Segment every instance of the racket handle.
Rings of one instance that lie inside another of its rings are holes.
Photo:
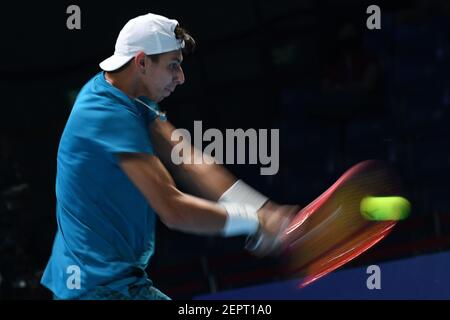
[[[246,239],[245,244],[245,249],[251,252],[252,252],[256,251],[262,242],[263,238],[263,234],[259,232],[257,234],[248,236]]]
[[[277,233],[274,237],[264,233],[260,228],[254,235],[250,235],[246,238],[245,247],[248,251],[253,252],[257,251],[264,242],[264,246],[263,250],[266,251],[264,255],[272,253],[275,249],[275,252],[277,248],[282,249],[283,245],[285,232],[291,222],[292,218],[291,216],[284,216],[282,220],[281,224]],[[260,254],[264,252],[260,252]]]

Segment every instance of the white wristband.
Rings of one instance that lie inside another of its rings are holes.
[[[223,193],[219,200],[219,202],[225,201],[230,202],[238,203],[247,204],[253,207],[257,211],[267,202],[268,198],[257,191],[251,187],[241,180],[236,181],[230,188]]]
[[[245,204],[236,203],[228,202],[220,202],[219,204],[223,206],[226,210],[228,215],[223,231],[223,235],[227,236],[250,235],[256,233],[259,227],[259,219],[255,208],[249,205]]]

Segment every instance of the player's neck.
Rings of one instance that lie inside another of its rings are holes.
[[[116,73],[111,73],[105,72],[105,80],[113,86],[125,93],[128,96],[133,99],[137,97],[138,95],[136,90],[135,89],[136,86],[133,84],[134,80],[135,79],[131,76],[122,72]]]

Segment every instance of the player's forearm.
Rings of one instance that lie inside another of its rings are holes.
[[[178,167],[176,177],[181,185],[189,189],[192,193],[213,201],[217,201],[225,191],[235,183],[237,179],[223,167],[217,164],[188,164],[183,166],[183,168]]]
[[[180,193],[177,197],[168,201],[165,211],[160,213],[161,219],[165,225],[172,229],[185,232],[206,235],[218,235],[222,233],[227,219],[227,213],[224,207],[221,206],[216,203],[183,193]]]
[[[256,211],[257,207],[249,204],[230,201],[218,204],[214,202],[195,197],[182,192],[178,189],[170,175],[158,157],[141,153],[120,153],[118,157],[120,166],[125,173],[168,227],[182,231],[200,234],[221,234],[225,236],[231,236],[243,234],[251,234],[257,231],[259,224],[259,220]]]
[[[178,184],[183,187],[191,193],[216,202],[226,190],[238,180],[222,166],[214,163],[208,164],[204,162],[200,164],[194,164],[194,156],[201,156],[201,153],[196,155],[192,151],[190,156],[191,158],[190,164],[185,164],[175,165],[171,158],[172,149],[180,142],[171,140],[172,132],[176,129],[167,121],[155,120],[151,126],[151,136],[156,152],[163,163],[167,167]]]

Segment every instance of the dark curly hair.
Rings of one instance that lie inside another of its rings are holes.
[[[183,53],[188,54],[192,53],[195,49],[196,47],[196,43],[193,37],[183,28],[178,25],[177,25],[174,31],[177,39],[183,40],[185,44],[184,48],[183,49]]]

